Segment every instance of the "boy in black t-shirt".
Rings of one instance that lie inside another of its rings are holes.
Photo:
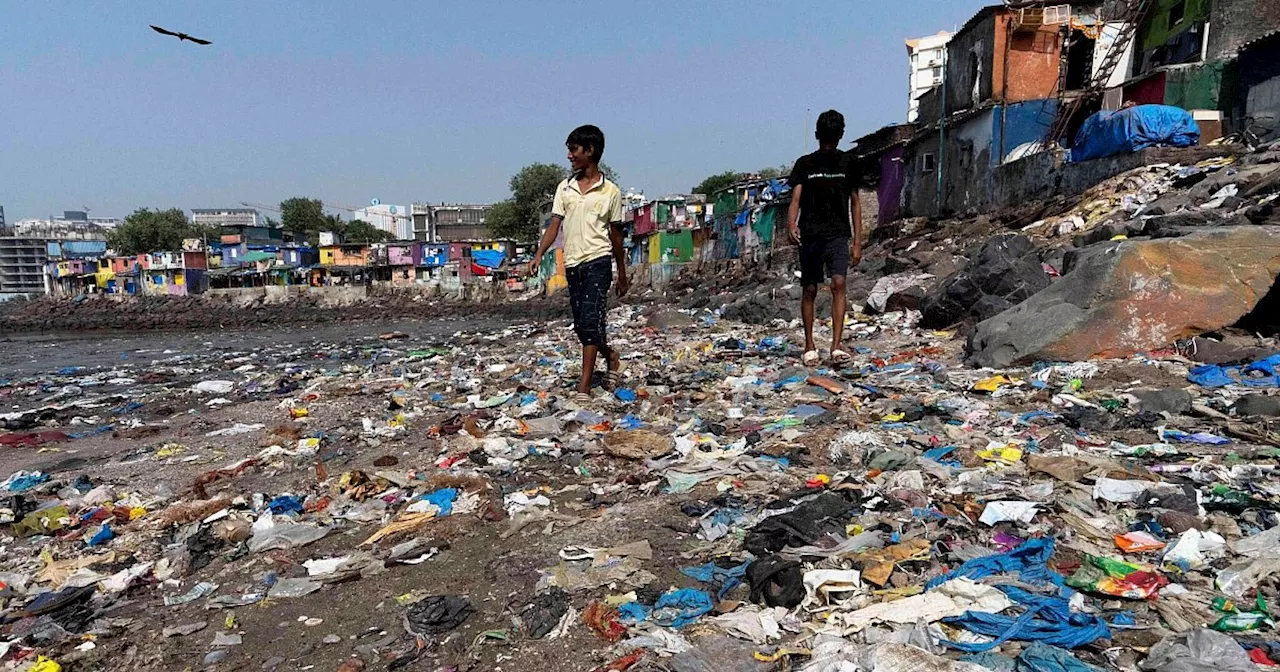
[[[843,325],[846,305],[845,278],[848,267],[861,262],[861,206],[857,192],[859,178],[853,157],[837,149],[844,132],[844,118],[838,111],[830,110],[819,115],[815,133],[819,146],[819,150],[797,160],[789,179],[792,195],[788,219],[788,235],[800,248],[801,282],[803,289],[801,312],[805,333],[804,365],[816,365],[820,360],[813,338],[815,302],[819,286],[827,276],[831,278],[832,306],[832,329],[831,362],[838,364],[848,361],[850,355],[842,349]]]

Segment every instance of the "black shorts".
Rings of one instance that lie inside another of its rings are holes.
[[[570,267],[566,267],[565,273],[569,292],[575,331],[582,346],[606,346],[606,337],[605,333],[608,293],[613,280],[611,259],[608,255]]]
[[[799,252],[801,271],[801,282],[802,286],[820,285],[827,277],[843,276],[847,275],[850,253],[851,237],[831,238],[822,238],[811,241],[804,241],[803,236]]]

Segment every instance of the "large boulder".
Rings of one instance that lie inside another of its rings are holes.
[[[1280,270],[1280,226],[1239,226],[1205,229],[1179,238],[1110,242],[1091,247],[1065,276],[1028,300],[977,325],[967,344],[970,364],[999,367],[1042,360],[1075,361],[1098,357],[1119,357],[1169,345],[1173,341],[1231,325],[1250,312],[1272,287]]]
[[[925,295],[920,301],[921,325],[927,328],[942,328],[971,317],[983,318],[992,314],[992,306],[998,306],[1002,309],[1018,304],[1049,285],[1050,280],[1043,270],[1035,245],[1025,235],[1003,234],[990,238],[964,269],[947,277]]]

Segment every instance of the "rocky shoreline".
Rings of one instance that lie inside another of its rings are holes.
[[[301,295],[282,302],[238,302],[225,296],[199,296],[83,297],[78,299],[46,298],[0,305],[0,334],[97,330],[185,330],[260,327],[356,322],[396,319],[447,319],[489,317],[522,321],[553,319],[568,316],[568,303],[559,297],[512,301],[463,302],[402,294],[370,295],[366,300],[334,305],[314,295]]]

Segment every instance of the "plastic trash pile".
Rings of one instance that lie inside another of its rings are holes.
[[[536,669],[550,659],[581,670],[1202,670],[1245,670],[1280,662],[1272,608],[1280,591],[1280,450],[1277,345],[1257,339],[1231,356],[1206,341],[1122,360],[1055,362],[1008,370],[966,370],[952,334],[919,329],[913,311],[850,317],[851,363],[804,369],[793,324],[745,327],[704,309],[651,328],[656,308],[625,307],[610,312],[612,342],[626,355],[622,386],[575,401],[576,342],[566,324],[511,326],[429,340],[407,334],[236,351],[234,339],[175,352],[131,356],[112,367],[68,368],[0,381],[0,447],[10,475],[2,481],[0,669],[474,669]]]

